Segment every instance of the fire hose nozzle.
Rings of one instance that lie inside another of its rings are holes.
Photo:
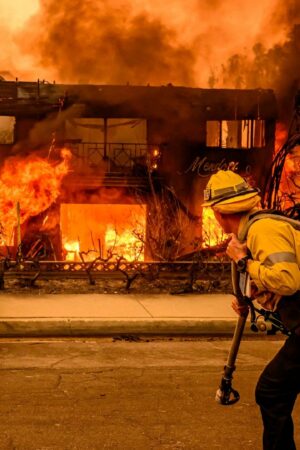
[[[231,384],[231,380],[226,379],[222,378],[220,386],[216,393],[215,399],[217,403],[221,404],[222,405],[231,405],[239,401],[240,397],[239,392],[232,388]]]

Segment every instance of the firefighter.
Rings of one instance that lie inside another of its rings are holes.
[[[204,206],[211,206],[216,218],[224,232],[230,234],[231,239],[227,247],[226,253],[235,262],[240,273],[246,272],[250,275],[252,290],[251,297],[259,302],[263,308],[278,312],[284,325],[292,332],[280,350],[263,371],[256,387],[256,401],[260,408],[264,425],[263,440],[263,450],[296,450],[293,435],[293,423],[291,415],[295,401],[300,390],[300,232],[284,220],[276,220],[272,218],[261,218],[252,223],[248,231],[246,242],[238,240],[250,219],[261,210],[259,190],[252,187],[240,176],[236,172],[220,170],[211,177],[204,192]],[[239,305],[238,301],[234,300],[232,306],[239,315],[243,314],[248,307]]]

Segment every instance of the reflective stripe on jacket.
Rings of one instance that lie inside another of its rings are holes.
[[[248,271],[252,279],[260,291],[267,291],[282,295],[291,295],[300,289],[300,232],[284,221],[279,221],[268,218],[261,218],[252,224],[248,231],[247,240],[247,246],[251,252],[252,258],[248,263]]]

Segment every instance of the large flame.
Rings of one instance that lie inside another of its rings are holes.
[[[60,223],[65,259],[76,261],[82,259],[85,261],[92,261],[99,257],[106,259],[111,259],[124,258],[129,261],[142,261],[144,258],[144,245],[146,230],[146,205],[132,204],[76,204],[70,203],[68,204],[61,204],[60,211]]]
[[[7,158],[0,172],[0,223],[4,230],[1,240],[1,245],[9,245],[13,244],[13,231],[16,226],[18,221],[17,212],[17,204],[20,204],[20,224],[24,223],[28,218],[36,215],[48,209],[55,201],[60,193],[61,183],[63,178],[68,172],[68,168],[70,157],[70,152],[64,148],[61,153],[62,162],[54,164],[46,159],[34,156],[30,156],[26,158],[16,157]]]

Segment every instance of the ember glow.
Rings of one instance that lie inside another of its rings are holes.
[[[58,163],[54,164],[46,159],[38,157],[30,156],[26,158],[16,157],[7,158],[0,172],[0,222],[4,228],[3,236],[1,236],[1,245],[13,245],[14,237],[14,229],[17,224],[17,211],[16,209],[18,202],[20,206],[20,225],[28,219],[46,210],[53,204],[60,194],[61,183],[64,177],[68,172],[69,168],[70,154],[68,150],[64,149],[61,153],[62,161]]]

